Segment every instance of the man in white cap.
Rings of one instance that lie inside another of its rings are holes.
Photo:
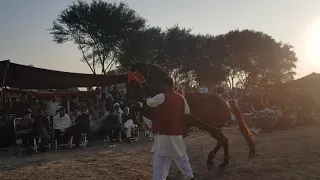
[[[119,113],[121,115],[124,113],[122,109],[120,108],[120,104],[119,103],[115,103],[113,106],[114,110],[115,108],[116,113]]]
[[[118,118],[121,125],[123,124],[122,117],[123,113],[124,113],[122,109],[120,108],[120,104],[119,103],[115,103],[113,106],[114,111]]]

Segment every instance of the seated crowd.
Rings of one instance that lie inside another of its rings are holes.
[[[58,101],[55,96],[47,102],[42,101],[30,96],[21,95],[19,99],[11,98],[10,103],[7,104],[7,111],[16,115],[16,117],[22,117],[16,123],[16,137],[22,140],[22,143],[29,153],[33,151],[34,143],[38,143],[38,146],[41,151],[46,151],[48,144],[57,142],[57,146],[68,144],[72,136],[75,147],[80,145],[82,134],[87,134],[89,140],[97,139],[114,140],[124,138],[131,143],[132,130],[141,124],[136,121],[136,116],[130,113],[130,108],[126,105],[124,95],[114,90],[109,93],[104,93],[99,97],[94,98],[72,97],[69,106],[64,100]],[[255,133],[259,133],[260,130],[267,132],[277,128],[288,128],[294,126],[297,122],[311,119],[313,103],[311,97],[292,95],[296,98],[290,97],[280,100],[273,93],[259,94],[245,91],[241,89],[233,89],[229,90],[222,88],[210,89],[202,88],[200,93],[207,93],[214,92],[225,98],[226,100],[233,99],[237,100],[240,108],[251,129]],[[4,125],[0,119],[0,133],[6,133],[3,129]],[[237,120],[231,113],[231,122]],[[0,142],[3,141],[4,136],[0,134]],[[41,141],[34,141],[35,138],[40,138]],[[68,106],[71,112],[67,113]]]
[[[298,124],[304,124],[312,122],[315,118],[314,114],[315,104],[314,98],[312,95],[308,94],[293,92],[289,92],[280,94],[280,92],[261,91],[258,93],[247,92],[236,90],[221,90],[220,88],[219,94],[228,100],[233,98],[237,100],[240,108],[243,113],[244,118],[248,121],[249,125],[254,133],[264,132],[268,132],[277,129],[285,129],[290,128]]]
[[[317,117],[314,112],[316,108],[314,96],[305,92],[289,91],[277,91],[266,88],[253,87],[249,87],[245,89],[239,88],[230,88],[227,86],[220,86],[212,88],[203,87],[190,89],[190,92],[199,93],[209,93],[213,92],[218,94],[228,101],[233,99],[237,101],[245,119],[248,123],[254,133],[267,132],[277,129],[285,129],[290,128],[298,124],[305,124],[316,121]],[[236,120],[235,116],[231,113],[231,120],[228,124],[232,123]]]
[[[86,134],[90,140],[97,139],[104,139],[115,140],[121,138],[126,138],[127,142],[131,142],[132,129],[138,126],[134,124],[133,117],[130,113],[129,107],[124,105],[124,100],[110,93],[97,98],[89,99],[73,97],[70,102],[70,113],[67,113],[67,105],[63,100],[59,101],[54,97],[46,103],[33,97],[29,96],[21,95],[18,102],[15,98],[11,98],[11,102],[8,109],[9,113],[17,115],[14,123],[15,125],[15,135],[17,139],[21,139],[22,144],[28,153],[32,153],[34,150],[34,144],[37,143],[37,145],[41,151],[47,151],[49,143],[54,144],[57,142],[57,147],[65,145],[69,143],[71,138],[75,148],[80,145],[82,134]],[[0,125],[0,133],[2,127]]]

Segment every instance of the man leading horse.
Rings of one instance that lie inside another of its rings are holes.
[[[190,127],[203,127],[211,136],[217,140],[217,143],[213,150],[209,152],[207,160],[208,165],[212,164],[217,152],[223,147],[224,151],[223,163],[219,166],[226,167],[229,163],[229,145],[227,137],[222,132],[223,127],[231,118],[231,113],[233,113],[239,125],[239,128],[241,133],[248,144],[249,150],[249,159],[255,156],[255,144],[253,135],[246,123],[242,115],[242,113],[236,101],[229,101],[229,103],[223,98],[217,94],[211,93],[202,94],[192,93],[186,93],[184,97],[188,102],[189,109],[191,110],[191,114],[187,116],[186,115],[185,122],[180,124],[180,128],[186,127],[185,131]],[[183,112],[176,104],[167,106],[165,101],[169,102],[171,97],[169,92],[172,91],[172,79],[163,71],[157,66],[140,63],[135,64],[136,69],[145,76],[149,76],[145,86],[140,86],[141,88],[135,90],[137,91],[141,91],[150,96],[157,95],[154,97],[149,99],[145,102],[146,106],[143,108],[134,109],[141,115],[152,120],[152,123],[156,123],[155,128],[151,129],[156,133],[158,147],[161,147],[162,152],[166,152],[167,145],[161,141],[160,135],[167,135],[169,134],[159,133],[160,127],[164,129],[165,132],[172,128],[170,123],[177,123],[175,118],[173,116],[177,112]],[[155,160],[155,165],[157,165],[157,160],[161,160],[163,156],[158,157],[159,155],[159,149],[156,149]],[[158,102],[154,99],[160,99],[160,103],[157,105],[151,106],[151,102]],[[161,170],[166,178],[169,168],[165,170]],[[157,168],[159,167],[154,166],[154,176],[157,176]],[[172,160],[178,158],[169,157],[170,160],[164,162],[171,162]],[[163,81],[164,88],[158,84]],[[170,78],[170,84],[165,82]],[[151,76],[149,72],[152,72]],[[170,118],[170,121],[166,120]],[[164,167],[170,167],[169,165]]]
[[[180,94],[176,92],[173,88],[173,81],[171,78],[165,77],[162,82],[163,92],[158,94],[151,98],[146,99],[144,103],[139,103],[140,107],[145,105],[151,108],[152,114],[152,131],[154,134],[154,151],[153,174],[153,180],[165,180],[168,174],[173,159],[186,179],[191,180],[195,180],[193,173],[186,150],[186,146],[183,137],[184,132],[184,128],[185,116],[189,114],[190,110],[187,102],[185,98]]]

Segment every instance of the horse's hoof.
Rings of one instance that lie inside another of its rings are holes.
[[[207,162],[207,170],[210,171],[214,169],[215,169],[215,167],[214,162]]]
[[[211,160],[208,160],[207,163],[207,165],[213,165],[215,163]]]
[[[227,164],[223,163],[218,166],[221,168],[226,168]]]
[[[224,160],[222,164],[218,165],[221,167],[227,167],[225,166],[229,165],[229,159],[225,159],[227,160]]]

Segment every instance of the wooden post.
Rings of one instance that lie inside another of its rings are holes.
[[[6,63],[6,68],[4,73],[4,77],[2,83],[1,95],[0,99],[0,103],[1,109],[3,107],[3,103],[4,89],[6,81],[7,73],[7,72],[9,68],[10,60],[7,60]]]

